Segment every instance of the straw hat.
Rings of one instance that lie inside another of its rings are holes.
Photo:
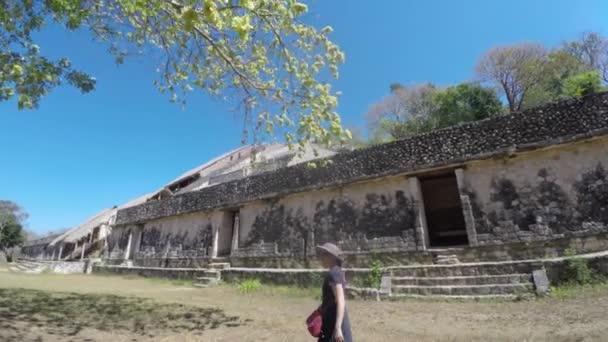
[[[329,254],[340,260],[342,260],[342,252],[339,247],[334,244],[330,243],[325,243],[325,244],[317,246],[316,247],[317,251],[321,251]]]

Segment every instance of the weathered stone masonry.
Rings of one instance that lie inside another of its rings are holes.
[[[313,168],[300,164],[117,211],[110,257],[124,255],[128,236],[138,244],[134,255],[139,258],[188,257],[212,257],[214,253],[227,248],[232,256],[296,255],[305,257],[319,241],[339,241],[345,250],[353,252],[420,250],[429,247],[429,224],[444,224],[427,222],[428,208],[425,212],[425,183],[428,177],[449,173],[455,177],[468,244],[472,246],[565,237],[569,235],[591,234],[607,231],[608,183],[606,172],[608,165],[608,93],[603,93],[580,99],[557,103],[516,114],[445,129],[386,144],[336,155],[327,166]],[[238,217],[238,230],[233,229],[235,219],[231,215]]]

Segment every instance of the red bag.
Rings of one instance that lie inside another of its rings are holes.
[[[314,337],[321,337],[322,333],[322,316],[321,312],[318,308],[317,310],[313,311],[310,315],[306,320],[306,322],[308,329],[309,333]]]

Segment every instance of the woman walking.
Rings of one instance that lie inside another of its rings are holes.
[[[330,243],[326,243],[317,247],[318,256],[323,267],[327,268],[328,272],[324,279],[322,290],[322,304],[320,310],[322,314],[322,334],[317,342],[352,342],[352,336],[349,318],[346,310],[344,288],[346,284],[344,274],[341,268],[342,264],[341,251],[336,245]]]

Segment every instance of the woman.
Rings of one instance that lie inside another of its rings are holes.
[[[330,243],[326,243],[321,246],[317,246],[318,256],[322,265],[329,270],[324,279],[322,290],[322,304],[320,308],[322,315],[322,336],[317,340],[320,342],[352,342],[352,337],[350,324],[345,304],[344,288],[346,284],[344,274],[341,268],[342,264],[341,253],[340,249],[335,245]]]

